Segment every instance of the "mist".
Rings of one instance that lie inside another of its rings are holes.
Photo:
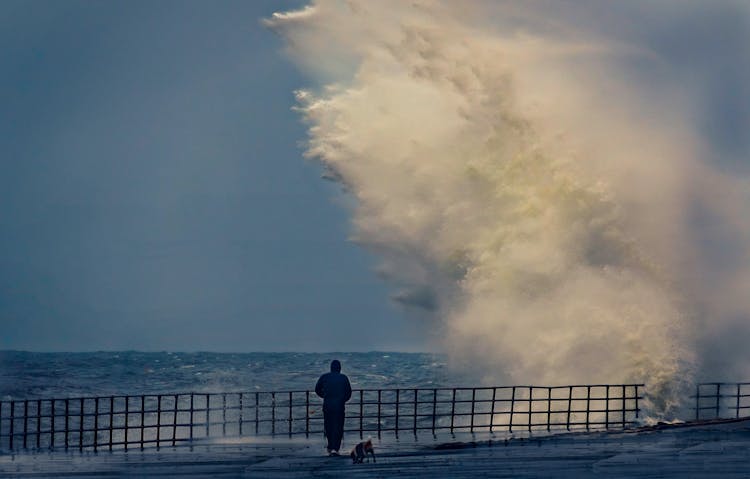
[[[307,156],[321,162],[352,198],[352,239],[379,256],[378,272],[393,284],[392,300],[413,313],[436,347],[447,351],[453,368],[470,371],[486,383],[543,384],[646,382],[651,415],[664,418],[679,414],[679,395],[696,380],[746,379],[748,370],[750,259],[750,178],[747,167],[748,87],[750,60],[742,56],[750,39],[747,6],[738,2],[695,3],[687,2],[544,2],[334,1],[316,1],[301,10],[275,14],[265,22],[285,39],[289,56],[309,78],[310,87],[296,92],[299,113],[308,126]]]

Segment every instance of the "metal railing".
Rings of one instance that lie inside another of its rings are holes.
[[[196,439],[226,436],[314,435],[323,433],[322,401],[309,391],[278,391],[205,394],[197,393],[25,400],[0,402],[0,449],[59,448],[84,450],[119,449],[172,446]],[[546,387],[532,386],[412,389],[357,389],[347,404],[345,431],[359,435],[388,433],[405,434],[449,432],[532,433],[536,431],[622,429],[636,424],[643,384],[583,385]]]
[[[732,383],[718,383],[701,383],[696,385],[695,404],[694,410],[696,421],[716,419],[726,419],[746,417],[750,414],[750,382]]]

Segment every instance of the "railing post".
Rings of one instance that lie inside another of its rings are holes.
[[[568,405],[567,410],[566,427],[566,431],[570,431],[571,410],[572,408],[572,398],[573,386],[569,386],[569,390]]]
[[[56,401],[57,400],[53,399],[49,402],[51,402],[51,426],[50,445],[50,449],[54,449],[55,431],[55,411]]]
[[[38,450],[40,448],[41,424],[41,406],[42,402],[40,398],[37,401],[37,422],[36,420],[37,425],[36,446]]]
[[[433,387],[433,397],[432,418],[432,431],[434,437],[436,432],[435,430],[436,416],[437,394],[437,389]]]
[[[720,418],[720,393],[721,383],[717,383],[716,386],[716,418]]]
[[[257,436],[259,433],[259,392],[255,392],[255,435]]]
[[[305,430],[306,438],[309,438],[310,426],[309,428],[310,422],[310,404],[309,397],[310,399],[309,391],[305,391],[305,407],[306,413]]]
[[[549,432],[551,429],[551,394],[552,388],[548,386],[548,390],[547,417],[547,431]]]
[[[15,413],[15,401],[11,399],[10,405],[11,409],[10,410],[10,419],[9,440],[9,450],[13,450],[14,431]],[[67,427],[66,429],[66,439],[67,437]],[[67,444],[67,438],[66,440],[66,446]]]
[[[626,425],[626,386],[622,384],[622,428],[625,429]]]
[[[113,445],[113,422],[114,414],[113,410],[114,404],[114,396],[110,396],[109,409],[109,450],[112,451]]]
[[[64,439],[65,445],[65,449],[68,449],[69,445],[69,400],[67,397],[65,400],[65,434]],[[12,408],[11,413],[13,410]],[[12,432],[12,427],[11,430]]]
[[[699,421],[700,417],[700,383],[699,383],[697,384],[696,385],[696,405],[695,409],[696,413],[696,421]]]
[[[95,397],[95,406],[94,429],[94,452],[97,452],[98,448],[98,428],[99,406],[99,397]]]
[[[84,398],[80,398],[80,412],[79,435],[79,451],[83,450],[84,423]]]
[[[470,411],[470,431],[473,435],[474,429],[474,416],[475,410],[476,392],[476,388],[472,388],[471,413]]]
[[[140,449],[142,450],[144,449],[145,429],[145,395],[141,395],[140,412]],[[129,397],[126,396],[126,404],[129,403]],[[125,441],[127,445],[127,435]],[[129,407],[126,405],[126,410]]]
[[[609,430],[609,391],[610,387],[608,384],[605,388],[605,429]]]
[[[364,391],[360,389],[360,396],[359,400],[360,405],[359,412],[359,433],[360,439],[363,439],[363,422],[364,410],[363,406],[364,400]]]
[[[454,432],[454,426],[455,410],[456,388],[453,388],[452,392],[451,409],[451,416],[450,429],[452,435]]]
[[[739,418],[740,404],[740,400],[741,386],[739,382],[737,385],[736,410],[736,418]]]
[[[413,433],[416,438],[417,434],[417,423],[418,401],[418,389],[415,388],[414,390],[413,405],[414,409],[413,428]]]
[[[590,401],[591,385],[587,386],[586,407],[586,430],[589,431],[590,429]]]
[[[23,448],[26,449],[27,447],[28,421],[28,400],[24,400],[24,410],[23,433]]]
[[[161,435],[161,411],[162,395],[157,395],[157,430],[156,443],[157,451],[160,447]]]
[[[400,393],[400,389],[396,389],[395,418],[395,434],[398,439],[399,423],[399,413]]]
[[[189,423],[190,423],[189,436],[190,440],[192,441],[194,433],[193,431],[194,425],[194,393],[190,393],[190,402]]]
[[[275,396],[275,392],[272,392],[271,395],[271,414],[272,436],[276,435],[275,434],[275,424],[276,420],[275,417],[276,401]]]
[[[293,394],[290,390],[289,395],[289,409],[288,407],[289,413],[289,437],[293,436],[292,435],[293,419],[293,410],[292,406],[293,398]]]
[[[178,404],[178,399],[179,399],[178,395],[174,395],[175,404],[174,405],[173,425],[172,432],[172,446],[176,446],[176,434],[177,426]]]
[[[509,427],[508,432],[512,433],[513,420],[516,390],[516,386],[513,386],[512,389],[511,405],[510,412]]]
[[[3,401],[0,401],[0,450],[2,447],[2,417],[3,403],[4,405]]]
[[[497,388],[493,387],[490,418],[490,425],[489,430],[491,434],[493,432],[494,422],[494,418],[496,402],[496,394]]]
[[[239,436],[243,436],[243,418],[244,414],[243,407],[243,399],[244,393],[240,391],[239,396],[239,426],[238,424],[239,430]]]
[[[125,402],[124,430],[124,450],[126,451],[128,450],[129,434],[129,396],[126,395],[124,398]]]
[[[532,420],[533,398],[533,388],[534,387],[530,386],[528,387],[529,391],[528,408],[529,413],[528,420],[528,431],[531,432],[532,430]]]
[[[206,394],[206,425],[205,423],[206,429],[206,437],[210,437],[210,394]]]
[[[378,437],[380,440],[381,436],[381,394],[382,390],[378,389],[377,410],[377,423]]]
[[[226,395],[224,392],[222,395],[222,436],[226,436]]]

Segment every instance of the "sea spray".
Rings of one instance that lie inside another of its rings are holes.
[[[288,41],[290,55],[323,86],[297,92],[298,110],[310,126],[307,156],[318,159],[357,201],[353,217],[355,240],[381,255],[380,272],[398,285],[393,299],[430,320],[454,366],[478,371],[486,383],[535,384],[646,382],[648,414],[658,418],[674,417],[697,368],[699,314],[706,314],[705,285],[698,287],[690,280],[701,263],[689,211],[699,203],[711,218],[737,217],[727,210],[732,201],[703,201],[695,191],[707,192],[707,178],[723,191],[736,191],[736,185],[696,157],[701,148],[678,117],[651,107],[635,86],[618,80],[618,61],[630,55],[649,62],[649,53],[546,22],[546,12],[507,3],[489,8],[484,3],[414,2],[318,1],[300,11],[276,14],[266,22]],[[490,29],[483,12],[492,10],[500,27]],[[747,222],[734,221],[733,233],[748,234]],[[747,242],[739,241],[739,251],[747,255]]]

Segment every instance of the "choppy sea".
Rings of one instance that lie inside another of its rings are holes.
[[[331,359],[339,359],[354,388],[396,388],[456,386],[443,356],[421,353],[376,352],[358,353],[285,353],[135,352],[45,353],[8,351],[0,351],[0,400],[34,399],[159,393],[312,390],[319,375],[328,371]]]

